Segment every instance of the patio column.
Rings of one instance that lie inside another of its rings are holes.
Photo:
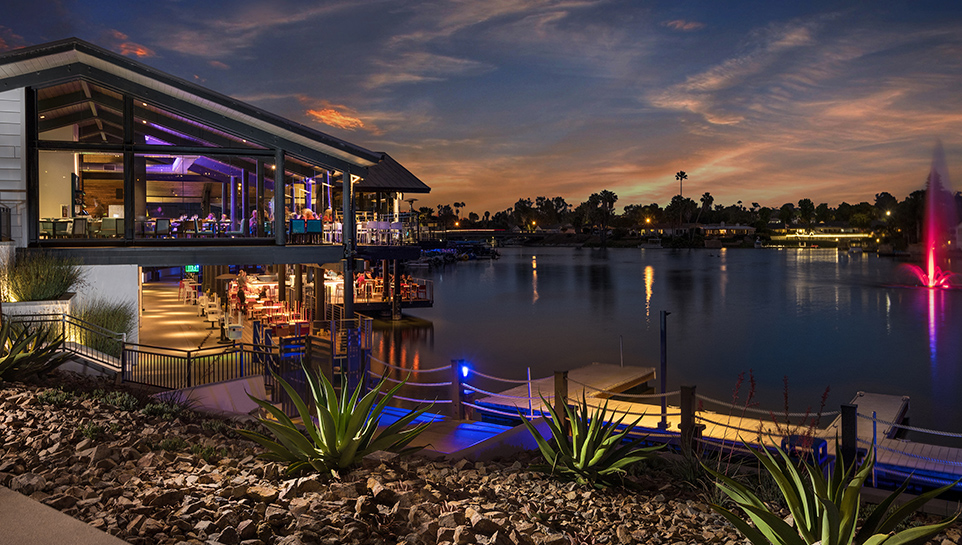
[[[398,259],[393,260],[394,278],[394,286],[392,302],[392,320],[401,320],[401,284],[400,263]]]
[[[286,264],[280,264],[276,266],[277,270],[278,284],[278,301],[287,301],[287,296],[286,292],[287,286],[287,273]]]
[[[326,318],[325,313],[325,301],[326,293],[324,281],[324,269],[320,268],[315,270],[314,279],[314,321],[324,320]]]
[[[354,263],[356,234],[353,197],[353,187],[350,170],[346,167],[342,175],[342,212],[343,216],[342,233],[342,241],[344,248],[343,270],[344,282],[343,293],[344,319],[354,319]]]
[[[235,230],[239,230],[245,233],[244,237],[249,235],[248,223],[250,215],[249,196],[249,172],[246,170],[242,170],[240,184],[240,217],[236,218],[232,217],[233,224]]]
[[[265,192],[264,185],[264,162],[261,158],[257,159],[255,175],[255,198],[256,216],[257,220],[256,223],[255,236],[260,237],[265,237],[264,222],[266,218],[264,211],[265,207],[264,202],[264,196]]]
[[[299,304],[303,304],[303,279],[302,281],[303,268],[302,264],[294,264],[294,299]]]
[[[381,261],[382,291],[382,301],[387,301],[391,290],[388,260],[383,258]]]
[[[284,160],[284,150],[278,149],[275,155],[274,186],[274,212],[275,216],[273,225],[276,244],[282,246],[286,245],[286,216],[285,212],[286,208],[285,199],[286,191],[285,187]]]
[[[230,182],[230,203],[229,216],[231,223],[231,230],[234,230],[237,221],[238,205],[238,178],[231,175]]]

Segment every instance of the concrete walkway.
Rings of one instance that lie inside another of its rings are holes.
[[[216,346],[220,336],[220,329],[210,329],[210,323],[198,315],[198,306],[183,303],[178,298],[178,283],[174,281],[149,282],[143,285],[143,310],[139,335],[139,344],[184,350],[192,350]]]
[[[4,487],[0,487],[0,545],[45,545],[57,543],[76,545],[124,545],[126,542],[60,512],[50,507]]]

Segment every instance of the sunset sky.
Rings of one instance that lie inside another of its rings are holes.
[[[748,203],[775,206],[805,198],[828,203],[874,201],[874,194],[886,190],[900,199],[923,186],[937,138],[943,142],[950,175],[956,176],[962,161],[962,3],[955,1],[668,2],[564,0],[350,1],[332,2],[181,0],[70,2],[0,0],[0,51],[75,36],[364,147],[389,153],[433,188],[415,206],[462,201],[476,213],[503,211],[521,197],[561,196],[574,206],[604,188],[620,196],[617,205],[666,203],[679,191],[674,172],[686,170],[685,197],[711,192],[717,204]]]

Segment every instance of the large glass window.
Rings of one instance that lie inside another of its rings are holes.
[[[40,239],[81,238],[111,238],[123,235],[124,200],[122,155],[103,153],[82,153],[65,151],[40,151],[39,156],[39,199]],[[104,229],[104,218],[109,218]]]

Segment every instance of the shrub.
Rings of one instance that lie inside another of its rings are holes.
[[[90,394],[90,398],[105,404],[112,405],[124,411],[135,411],[142,403],[134,396],[127,392],[121,391],[106,391],[101,389],[97,389]]]
[[[288,463],[287,472],[293,474],[306,470],[329,471],[335,474],[337,470],[352,466],[369,453],[381,450],[400,452],[427,427],[428,422],[411,427],[406,427],[423,414],[428,407],[420,408],[399,419],[378,433],[378,423],[384,408],[406,381],[401,381],[378,400],[386,383],[386,376],[370,391],[361,397],[362,384],[358,384],[350,398],[344,390],[339,399],[333,385],[321,374],[319,378],[303,366],[315,410],[313,415],[303,400],[289,384],[274,372],[274,378],[285,390],[295,405],[307,433],[306,437],[288,416],[269,402],[248,396],[269,413],[274,419],[262,418],[258,420],[277,438],[277,442],[260,433],[244,429],[237,429],[238,433],[262,445],[269,451],[261,455],[264,459]]]
[[[910,528],[892,534],[904,520],[930,499],[953,487],[958,481],[923,494],[893,510],[896,499],[908,487],[908,482],[888,496],[866,519],[856,534],[861,488],[871,474],[874,463],[873,450],[869,451],[863,463],[857,467],[855,463],[847,466],[840,456],[826,478],[821,467],[802,459],[796,465],[786,452],[779,448],[776,455],[764,448],[757,450],[748,447],[775,481],[791,513],[794,526],[788,523],[745,486],[731,478],[706,467],[717,479],[716,485],[744,511],[754,524],[750,524],[731,511],[715,504],[710,506],[728,520],[753,544],[803,545],[818,542],[822,545],[879,545],[886,542],[900,544],[923,543],[954,522],[958,514],[937,524]]]
[[[195,405],[194,401],[189,398],[183,397],[179,392],[166,392],[155,396],[156,401],[145,404],[139,412],[147,416],[157,417],[163,420],[171,420],[178,419],[190,421],[196,418],[196,414],[193,409]]]
[[[78,306],[73,313],[76,318],[110,332],[118,334],[130,334],[133,330],[137,316],[135,304],[131,303],[110,302],[106,300],[98,298]],[[105,333],[83,330],[81,336],[80,343],[110,356],[118,357],[121,355],[122,347],[121,340]]]
[[[625,475],[625,468],[649,457],[661,446],[640,447],[647,437],[640,438],[628,443],[624,443],[641,418],[619,430],[626,415],[615,420],[609,415],[607,401],[604,406],[590,410],[584,395],[577,410],[565,405],[564,409],[571,428],[570,436],[562,430],[560,416],[553,407],[542,397],[543,404],[548,407],[551,419],[547,421],[553,435],[550,444],[528,420],[522,417],[524,423],[537,442],[540,451],[550,465],[539,467],[575,480],[580,484],[589,484],[599,487],[617,483],[613,478]]]
[[[59,366],[69,358],[69,354],[59,352],[63,342],[63,337],[55,335],[52,330],[45,328],[37,328],[4,320],[0,328],[0,380],[22,380],[31,376],[45,374]]]
[[[94,440],[97,440],[105,431],[103,427],[99,425],[91,423],[81,425],[78,429],[84,437]]]
[[[80,260],[55,256],[41,252],[20,253],[14,260],[13,264],[5,269],[4,279],[9,296],[17,301],[36,301],[57,299],[83,284],[84,273]]]
[[[225,448],[218,448],[211,446],[206,446],[195,444],[190,446],[190,452],[196,455],[208,463],[218,460],[229,455],[230,451]]]
[[[48,389],[37,394],[36,399],[42,403],[57,406],[62,406],[75,399],[75,395],[71,392],[60,389]]]
[[[171,437],[162,439],[157,445],[155,445],[153,450],[162,450],[172,452],[185,451],[189,444],[182,438],[178,436],[173,436]]]

